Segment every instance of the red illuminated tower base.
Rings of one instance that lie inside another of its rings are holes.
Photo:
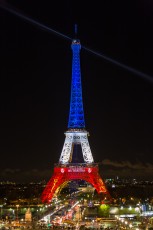
[[[75,166],[66,166],[66,167],[59,165],[58,166],[54,168],[54,172],[53,175],[45,188],[42,195],[42,202],[49,203],[52,199],[53,195],[54,195],[57,188],[67,181],[77,180],[78,179],[83,180],[90,183],[97,191],[100,195],[100,193],[107,195],[108,195],[108,192],[99,174],[98,169],[98,165],[91,165],[91,167],[87,166],[88,165],[84,166],[78,164]]]

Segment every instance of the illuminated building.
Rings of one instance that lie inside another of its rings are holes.
[[[91,184],[97,191],[99,193],[103,194],[107,196],[108,192],[104,183],[99,174],[98,164],[94,163],[94,161],[88,140],[88,133],[85,128],[85,123],[83,106],[82,93],[81,75],[80,60],[80,56],[81,44],[79,39],[73,39],[71,46],[73,52],[72,67],[72,72],[71,95],[70,108],[68,125],[68,129],[65,134],[65,140],[64,144],[59,161],[59,163],[55,165],[53,174],[50,180],[44,190],[42,194],[42,201],[47,203],[51,201],[56,191],[61,185],[67,181],[76,180],[81,179],[79,180],[84,180]],[[76,150],[80,147],[81,152],[82,156],[82,161],[81,156],[77,157],[74,157]],[[76,158],[78,159],[76,163]]]

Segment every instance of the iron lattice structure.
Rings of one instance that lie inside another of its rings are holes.
[[[90,183],[97,191],[99,193],[107,194],[108,193],[104,184],[99,174],[97,165],[93,167],[91,164],[91,167],[87,166],[85,167],[77,165],[78,166],[71,166],[61,167],[63,166],[55,167],[54,169],[54,173],[52,177],[46,187],[43,194],[43,198],[42,201],[45,202],[45,201],[50,202],[57,188],[63,184],[64,182],[72,180],[76,180],[81,179],[79,180],[84,180]]]
[[[88,140],[88,133],[85,129],[85,124],[83,107],[82,92],[81,78],[80,61],[80,55],[81,45],[79,39],[73,39],[71,46],[73,52],[72,67],[72,73],[71,94],[70,109],[68,125],[68,131],[64,134],[66,135],[64,144],[59,161],[59,164],[54,167],[54,171],[52,176],[50,180],[46,186],[42,194],[42,202],[49,203],[52,199],[57,189],[64,183],[68,181],[75,180],[84,180],[90,183],[96,189],[98,193],[103,193],[101,194],[109,195],[109,194],[103,181],[99,174],[98,165],[94,163],[93,157],[91,151]],[[72,161],[73,152],[75,145],[80,145],[81,147],[84,163],[84,164],[77,163],[74,165]]]
[[[69,117],[68,128],[71,129],[71,128],[75,129],[85,128],[84,112],[83,108],[82,91],[81,77],[80,64],[80,52],[81,46],[80,41],[75,39],[76,40],[73,40],[71,47],[73,52],[72,67],[72,74],[71,93],[70,110]]]

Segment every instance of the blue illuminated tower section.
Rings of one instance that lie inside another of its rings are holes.
[[[83,109],[82,90],[81,77],[80,58],[81,42],[77,39],[73,39],[71,45],[72,50],[73,54],[72,59],[72,70],[71,91],[70,108],[68,126],[68,131],[64,133],[66,137],[60,158],[59,163],[62,164],[67,164],[72,162],[74,146],[77,145],[81,145],[82,153],[84,162],[89,164],[94,162],[92,154],[90,148],[88,140],[88,133],[85,129],[84,111]],[[79,159],[79,163],[81,163],[81,159]]]
[[[74,39],[72,42],[71,47],[73,52],[72,65],[72,74],[71,93],[70,110],[69,117],[68,128],[71,129],[84,129],[85,127],[84,112],[83,108],[82,91],[81,76],[80,59],[80,55],[81,45],[79,40],[78,39]]]

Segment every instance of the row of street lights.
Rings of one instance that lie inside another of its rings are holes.
[[[3,205],[0,205],[0,219],[2,219],[3,215]],[[18,222],[18,214],[19,204],[17,204],[16,207],[16,219]],[[13,212],[14,214],[14,209]],[[6,216],[6,218],[7,218],[7,217]]]

